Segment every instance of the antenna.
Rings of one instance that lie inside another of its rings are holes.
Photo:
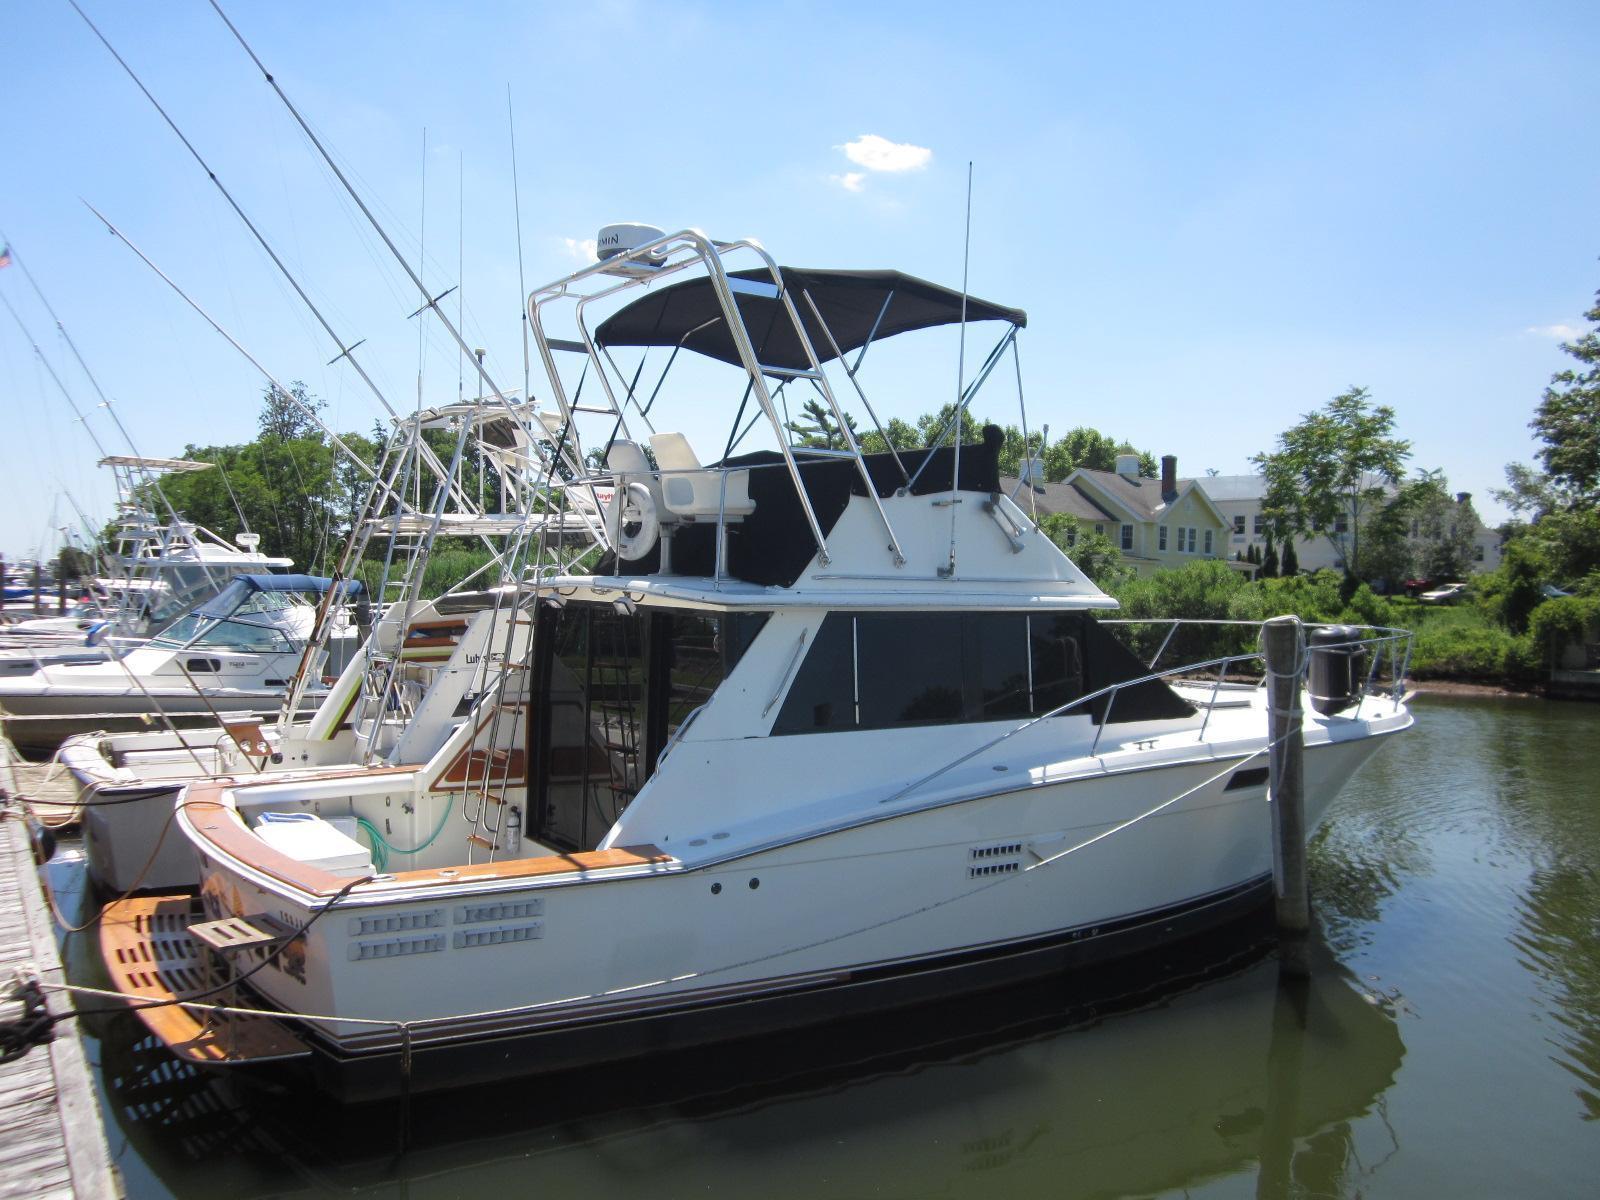
[[[529,317],[527,311],[527,291],[524,274],[522,231],[520,216],[520,192],[516,153],[516,144],[510,82],[507,87],[508,124],[512,164],[514,203],[518,264],[519,290],[519,305],[524,367],[524,383],[523,398],[525,402],[531,400],[531,371],[529,349]]]
[[[957,392],[954,419],[954,451],[950,505],[951,511],[951,529],[948,561],[946,567],[939,570],[940,575],[947,578],[954,577],[957,562],[956,547],[957,514],[960,463],[961,459],[964,375],[965,335],[967,321],[973,164],[969,159],[967,181],[960,324],[959,335]]]

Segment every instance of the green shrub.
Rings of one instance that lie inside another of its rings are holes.
[[[1428,622],[1417,631],[1412,660],[1412,676],[1421,679],[1501,680],[1509,662],[1522,663],[1528,651],[1526,642],[1469,610],[1458,610],[1471,614],[1473,620],[1440,620]]]
[[[1266,615],[1256,587],[1240,573],[1217,560],[1200,560],[1147,576],[1118,581],[1111,590],[1122,605],[1120,613],[1107,615],[1125,618],[1182,618],[1188,620],[1226,620],[1259,621]],[[1180,629],[1168,643],[1159,663],[1163,667],[1254,651],[1258,634],[1253,628],[1221,626],[1194,626]],[[1120,635],[1148,663],[1166,638],[1169,626],[1162,624],[1125,626]]]

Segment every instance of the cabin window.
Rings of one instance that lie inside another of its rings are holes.
[[[971,697],[980,720],[1026,717],[1032,712],[1031,696],[1033,672],[1029,659],[1027,626],[1029,618],[1022,614],[968,614],[963,617],[963,654],[976,668],[968,674],[974,678],[977,695]]]
[[[1084,693],[1080,615],[1039,616],[1017,613],[835,613],[827,615],[798,672],[772,729],[775,735],[1028,718],[1051,710]]]
[[[887,613],[856,616],[857,667],[860,701],[859,725],[864,728],[881,728],[912,724],[954,722],[964,718],[962,638],[962,614]]]
[[[1131,551],[1133,548],[1133,540],[1134,528],[1132,524],[1122,524],[1120,530],[1120,543],[1122,551]]]
[[[1032,711],[1036,714],[1049,713],[1085,693],[1080,629],[1082,618],[1075,614],[1028,616],[1030,665],[1032,684]]]
[[[853,729],[857,727],[855,681],[855,628],[853,618],[843,614],[829,614],[824,620],[809,648],[790,688],[773,728],[773,734],[795,734]]]

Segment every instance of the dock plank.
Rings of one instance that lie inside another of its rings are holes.
[[[27,1197],[115,1200],[122,1195],[111,1161],[94,1087],[75,1021],[58,1023],[53,1041],[0,1068],[0,1200]],[[26,828],[12,795],[15,784],[10,748],[0,739],[0,786],[5,792],[4,810],[0,810],[0,973],[8,983],[12,967],[28,962],[44,982],[63,982],[64,974],[54,938],[54,928],[33,861]],[[70,1003],[61,993],[48,994],[51,1012],[65,1012]]]

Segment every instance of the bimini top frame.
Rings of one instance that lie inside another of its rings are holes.
[[[574,458],[584,458],[575,423],[578,413],[604,414],[614,421],[613,437],[631,438],[626,407],[650,425],[630,383],[620,394],[609,370],[611,346],[672,346],[742,367],[747,377],[746,402],[752,397],[767,420],[806,517],[822,566],[830,562],[825,534],[801,478],[799,458],[846,458],[852,460],[880,521],[894,566],[903,566],[906,558],[862,457],[861,449],[822,366],[857,350],[855,364],[842,364],[873,422],[883,429],[854,376],[867,349],[876,338],[963,320],[1004,320],[1009,326],[1003,347],[1026,322],[1026,313],[970,298],[895,271],[847,272],[781,268],[756,240],[716,241],[692,228],[642,243],[531,293],[528,302],[530,328],[560,413],[560,430],[552,430],[560,454],[570,444]],[[771,381],[809,381],[825,404],[846,448],[793,447],[774,399]],[[604,395],[604,404],[583,404],[566,390],[553,354],[557,350],[584,354]],[[545,329],[545,308],[560,299],[573,301],[579,341],[552,338]],[[589,306],[647,286],[650,293],[605,318],[592,332],[586,317]],[[756,255],[760,267],[729,273],[723,259],[736,251]],[[660,281],[702,266],[705,274],[661,289]],[[728,448],[738,439],[743,403]],[[901,478],[909,486],[913,477],[900,465]]]

